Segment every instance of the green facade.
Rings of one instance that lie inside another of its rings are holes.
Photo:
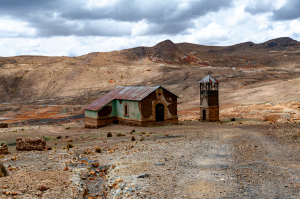
[[[116,109],[116,116],[120,118],[127,118],[137,120],[141,120],[141,114],[139,108],[139,103],[138,101],[122,100],[113,100],[115,101]],[[129,108],[128,107],[129,115],[130,116],[124,116],[124,103],[127,103]]]
[[[141,114],[139,108],[139,103],[138,101],[124,100],[113,100],[97,111],[87,110],[85,110],[85,116],[88,117],[97,119],[100,118],[115,117],[122,118],[126,118],[136,120],[141,120]],[[112,111],[108,116],[98,117],[98,111],[100,111],[107,106],[111,106],[112,107]],[[129,112],[128,116],[124,116],[124,106],[125,102],[128,106],[128,110]]]
[[[97,112],[95,111],[89,110],[85,110],[85,116],[88,117],[97,119]]]

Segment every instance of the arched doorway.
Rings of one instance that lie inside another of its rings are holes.
[[[206,120],[206,110],[203,110],[203,120]]]
[[[157,122],[162,121],[164,121],[165,120],[164,115],[164,105],[160,103],[158,104],[157,104],[155,108],[156,116],[156,120]]]

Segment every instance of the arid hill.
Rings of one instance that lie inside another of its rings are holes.
[[[5,103],[14,102],[34,104],[85,104],[99,97],[108,91],[119,85],[130,86],[147,86],[160,85],[169,89],[180,97],[179,102],[183,102],[197,100],[199,96],[198,81],[206,75],[208,71],[212,71],[215,77],[222,81],[221,91],[225,93],[254,83],[299,77],[300,57],[300,42],[287,38],[278,38],[259,44],[248,42],[227,47],[207,46],[185,43],[174,44],[171,40],[163,41],[152,47],[138,47],[119,51],[90,53],[86,55],[75,57],[17,56],[13,57],[0,57],[0,102]]]

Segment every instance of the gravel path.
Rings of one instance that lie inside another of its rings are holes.
[[[231,124],[226,124],[187,122],[184,125],[148,128],[139,127],[135,129],[139,132],[146,131],[146,134],[135,133],[136,141],[130,141],[131,135],[129,133],[122,137],[100,138],[86,146],[68,150],[59,149],[46,152],[31,152],[15,153],[5,156],[4,164],[11,169],[11,176],[1,179],[0,184],[0,195],[3,191],[18,192],[17,198],[39,198],[38,193],[43,198],[97,198],[206,198],[300,198],[300,137],[291,136],[300,131],[300,124],[287,126],[280,124],[243,125],[238,122]],[[102,129],[117,133],[122,127],[124,132],[128,132],[133,127],[125,127],[118,125],[113,125]],[[41,185],[49,186],[49,190],[43,191],[36,190]],[[94,153],[95,145],[103,148],[101,153]],[[2,194],[0,198],[11,198],[11,196]],[[139,140],[144,137],[144,141]]]

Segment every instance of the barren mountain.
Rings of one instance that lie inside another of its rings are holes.
[[[199,91],[197,82],[206,75],[208,71],[212,71],[215,77],[221,79],[221,90],[224,94],[224,100],[230,91],[261,82],[276,80],[282,80],[299,77],[300,57],[300,42],[287,38],[279,38],[259,44],[248,42],[227,47],[207,46],[185,43],[174,44],[171,40],[163,41],[152,47],[138,47],[119,51],[90,53],[86,55],[75,57],[18,56],[14,57],[0,57],[0,102],[5,103],[13,102],[37,104],[85,104],[94,99],[99,97],[113,88],[120,85],[127,86],[146,86],[161,85],[169,89],[180,97],[179,102],[198,100]]]

